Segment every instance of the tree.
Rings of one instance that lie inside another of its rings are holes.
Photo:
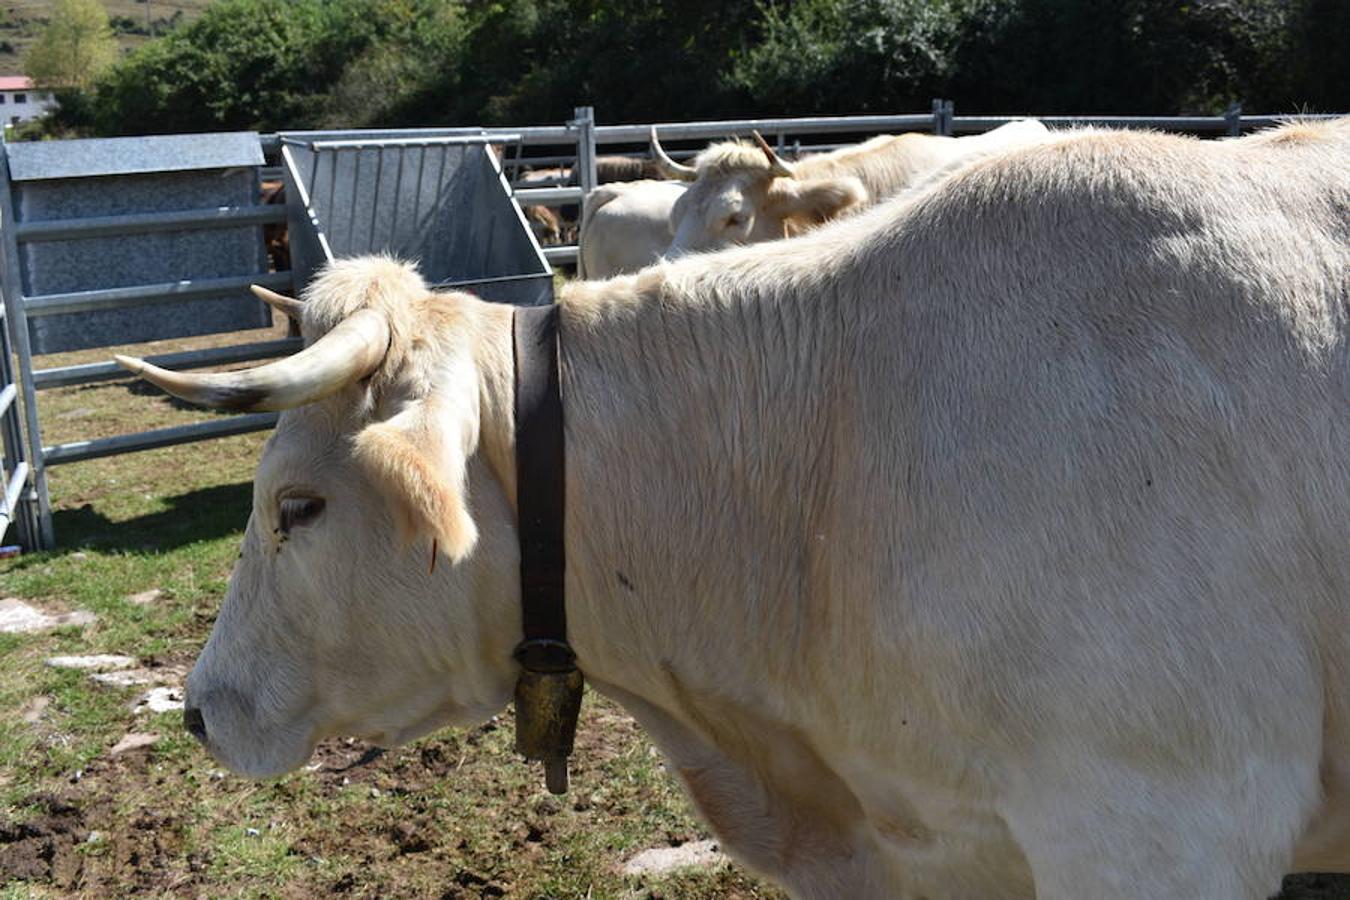
[[[951,97],[966,113],[1217,113],[1238,99],[1248,111],[1345,110],[1347,102],[1345,38],[1350,6],[1345,0],[816,0],[214,0],[193,23],[143,45],[95,78],[91,86],[57,91],[62,106],[47,120],[50,126],[103,135],[254,129],[558,122],[580,104],[591,104],[605,122],[926,110],[932,97]],[[94,0],[59,0],[53,28],[68,7],[94,4]]]
[[[64,120],[103,135],[162,133],[247,129],[270,130],[333,126],[398,124],[396,111],[411,103],[432,104],[420,94],[427,72],[458,71],[457,56],[462,34],[460,3],[437,0],[217,0],[195,22],[145,44],[106,71],[93,86],[89,102]]]
[[[957,71],[963,44],[984,20],[996,17],[1009,3],[1004,0],[803,0],[790,4],[764,3],[760,41],[738,56],[731,76],[765,114],[811,114],[914,111],[926,109],[932,97],[951,96],[950,83]],[[968,102],[967,94],[955,94],[959,105]]]
[[[117,45],[106,11],[99,0],[56,0],[49,20],[25,55],[25,71],[36,83],[45,87],[88,87],[101,72],[114,62],[117,56]]]

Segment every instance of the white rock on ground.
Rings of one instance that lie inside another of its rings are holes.
[[[130,706],[133,713],[160,713],[184,709],[183,695],[180,688],[168,687],[156,687],[142,695]]]
[[[0,598],[0,633],[22,633],[44,631],[63,626],[83,626],[92,623],[96,618],[93,613],[80,610],[68,613],[50,614],[16,598]]]
[[[133,732],[127,734],[109,751],[109,755],[114,756],[126,752],[151,746],[159,740],[159,735],[150,733],[137,733]]]
[[[125,597],[126,602],[134,605],[145,606],[155,603],[164,594],[161,589],[156,588]]]
[[[35,697],[24,706],[20,713],[24,723],[35,724],[41,721],[50,705],[51,701],[49,697],[42,695]]]
[[[126,687],[153,684],[164,679],[158,678],[155,673],[147,669],[133,669],[96,673],[90,676],[96,683],[119,687]]]
[[[662,875],[680,868],[695,867],[711,867],[727,862],[727,857],[719,851],[716,840],[706,840],[686,843],[676,847],[653,848],[639,853],[622,865],[622,874],[631,876],[648,875]]]
[[[124,687],[148,685],[162,685],[177,686],[181,683],[186,671],[180,666],[163,666],[152,669],[146,668],[127,669],[90,674],[90,679],[98,683],[118,687]]]
[[[57,656],[46,659],[44,664],[55,668],[87,670],[97,672],[105,672],[118,669],[125,669],[135,665],[137,660],[132,657],[109,654],[96,654],[92,655]]]

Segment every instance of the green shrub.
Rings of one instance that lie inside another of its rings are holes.
[[[140,48],[108,72],[95,86],[91,127],[101,134],[121,134],[254,128],[268,130],[311,126],[335,115],[331,96],[348,70],[378,56],[382,45],[447,48],[449,41],[421,41],[429,22],[452,28],[457,17],[445,14],[446,4],[425,0],[285,0],[224,0],[209,7],[200,19]],[[374,116],[367,103],[357,112]]]
[[[1350,5],[1335,0],[791,0],[219,0],[196,21],[142,47],[109,69],[86,92],[72,92],[54,124],[104,134],[240,129],[558,122],[588,103],[608,122],[765,115],[924,111],[935,96],[953,98],[959,113],[1216,113],[1236,99],[1250,111],[1345,110],[1350,107],[1350,57],[1342,52],[1350,27]]]
[[[1020,0],[1002,5],[993,25],[968,43],[950,90],[968,110],[977,96],[990,109],[1046,113],[1173,114],[1219,113],[1232,101],[1246,101],[1249,108],[1264,106],[1270,97],[1283,93],[1281,63],[1289,56],[1290,0],[1120,0],[1114,3],[1092,3],[1081,0]]]
[[[807,0],[783,9],[773,6],[764,7],[763,40],[737,61],[733,78],[761,107],[781,113],[872,112],[910,111],[926,109],[932,97],[945,95],[958,65],[963,38],[974,22],[994,12],[994,4],[968,0]]]

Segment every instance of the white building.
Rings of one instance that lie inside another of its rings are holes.
[[[36,89],[32,80],[25,76],[0,76],[0,123],[15,124],[39,117],[58,105],[49,91]]]

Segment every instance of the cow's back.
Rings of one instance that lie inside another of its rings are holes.
[[[893,605],[976,616],[1014,600],[1036,614],[1070,600],[1052,595],[1074,581],[1049,561],[1100,569],[1075,573],[1095,585],[1128,538],[1140,566],[1186,553],[1185,528],[1242,541],[1267,521],[1287,540],[1307,536],[1300,552],[1329,556],[1300,600],[1269,605],[1297,616],[1324,610],[1344,635],[1348,555],[1333,549],[1350,543],[1350,376],[1347,372],[1347,124],[1341,123],[1228,142],[1120,132],[1069,135],[978,162],[917,197],[899,199],[799,238],[696,258],[660,269],[661,297],[681,297],[706,358],[667,403],[686,403],[711,434],[736,433],[747,410],[756,412],[755,471],[770,491],[778,481],[827,485],[838,512],[829,547],[852,548],[848,591],[821,591],[820,603],[848,602],[841,642],[812,641],[823,668],[846,678],[856,670],[828,665],[893,628],[902,637],[912,622]],[[746,489],[716,440],[705,459],[689,448],[686,458],[711,492]],[[792,310],[790,331],[743,325],[766,317],[765,309]],[[701,550],[738,544],[734,524],[717,540],[710,520]],[[685,502],[644,482],[656,510]],[[664,465],[667,441],[653,440],[646,466]],[[938,642],[924,641],[896,658],[922,659]],[[756,392],[728,397],[728,385],[764,385]],[[980,607],[980,592],[1009,595],[994,606]],[[765,503],[789,519],[811,510]],[[840,608],[822,606],[821,617],[841,616]],[[707,563],[668,560],[668,569]],[[862,548],[885,548],[864,562]]]
[[[670,212],[679,196],[687,189],[681,182],[643,180],[603,185],[590,193],[585,201],[579,239],[579,276],[588,279],[598,279],[638,270],[657,261],[671,241]]]
[[[907,225],[877,240],[874,279],[898,285],[879,336],[860,352],[870,379],[862,418],[895,443],[870,452],[893,454],[909,477],[867,492],[885,498],[875,514],[905,510],[888,536],[897,548],[881,578],[905,597],[932,599],[904,609],[907,634],[946,634],[908,647],[914,661],[942,647],[932,671],[947,671],[975,722],[1032,741],[1037,704],[1047,720],[1081,715],[1066,707],[1047,707],[1043,686],[1094,668],[1125,667],[1085,696],[1063,689],[1064,702],[1099,706],[1128,721],[1132,696],[1150,696],[1169,677],[1197,692],[1250,692],[1217,700],[1255,717],[1284,713],[1290,735],[1329,731],[1350,746],[1346,648],[1350,641],[1350,413],[1347,278],[1350,268],[1350,130],[1342,123],[1217,145],[1156,135],[1080,135],[975,167],[919,202]],[[1194,715],[1183,692],[1148,714],[1175,723]],[[1231,670],[1242,665],[1268,673],[1251,682]],[[952,653],[974,662],[957,671],[943,664]],[[1238,733],[1265,725],[1231,723]]]
[[[798,178],[809,179],[851,176],[861,179],[872,203],[880,202],[984,157],[1049,140],[1053,134],[1038,120],[1028,119],[1014,121],[982,134],[959,137],[926,134],[919,132],[878,136],[856,146],[825,154],[807,157],[797,164]]]

